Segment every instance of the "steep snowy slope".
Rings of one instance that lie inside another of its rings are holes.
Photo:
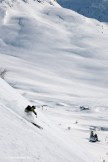
[[[62,161],[63,162],[87,162],[94,161],[86,151],[85,155],[83,148],[82,148],[76,143],[75,143],[73,139],[68,140],[70,139],[65,140],[67,137],[66,133],[64,133],[59,130],[54,126],[49,121],[45,116],[38,112],[38,116],[37,123],[41,122],[44,128],[42,131],[32,125],[24,119],[24,107],[30,103],[27,100],[21,96],[12,88],[2,80],[0,78],[0,90],[1,88],[0,97],[0,148],[1,146],[0,153],[0,161],[4,162],[5,161],[11,162],[24,161],[37,162],[37,161],[41,162],[45,161],[58,162]]]
[[[15,136],[18,141],[19,150],[16,146],[16,155],[26,156],[29,154],[31,158],[35,157],[32,161],[38,159],[43,162],[50,162],[56,161],[61,162],[86,161],[84,162],[95,161],[96,156],[96,162],[102,162],[103,157],[107,160],[107,144],[104,140],[107,134],[108,108],[107,100],[108,96],[108,28],[107,24],[101,23],[97,21],[86,18],[70,10],[61,8],[55,1],[50,1],[55,5],[52,5],[46,1],[39,2],[30,0],[28,4],[23,1],[15,1],[11,7],[5,3],[1,3],[0,14],[0,66],[9,70],[6,76],[6,80],[22,94],[26,98],[32,103],[41,107],[41,105],[48,105],[44,111],[38,110],[38,119],[36,122],[42,125],[45,129],[44,133],[36,131],[36,137],[33,129],[36,129],[31,124],[22,119],[23,110],[28,103],[25,99],[10,90],[8,88],[4,82],[0,81],[0,86],[2,87],[1,104],[1,123],[3,123],[5,113],[9,108],[9,113],[5,125],[0,127],[3,144],[2,147],[7,145],[3,136],[7,122],[9,121],[12,127],[5,131],[11,133],[8,148],[12,140],[15,141]],[[100,136],[101,142],[94,145],[88,142],[90,127],[97,128]],[[90,111],[82,112],[78,108],[83,105],[89,106]],[[17,137],[16,130],[21,129],[23,133]],[[13,155],[13,152],[7,152],[7,156]],[[13,112],[14,123],[13,123],[11,119]],[[78,119],[78,125],[73,124]],[[35,154],[35,151],[38,152],[38,158]],[[17,99],[17,109],[15,109],[16,103]],[[68,126],[70,130],[67,134]],[[87,153],[82,151],[87,149]],[[4,151],[0,154],[4,156]],[[17,115],[20,119],[15,118]],[[24,134],[26,134],[26,141],[25,139]],[[79,148],[78,144],[82,147],[83,148]],[[14,124],[18,126],[14,128]],[[105,129],[101,131],[101,127]],[[22,155],[22,150],[25,150]],[[5,92],[4,87],[6,87]],[[17,98],[18,95],[20,99]],[[75,141],[75,146],[73,141]],[[89,156],[91,157],[89,161]]]
[[[100,21],[104,22],[108,22],[108,0],[58,0],[56,1],[62,5],[62,6],[66,8],[71,9],[85,16],[92,18],[94,18]]]

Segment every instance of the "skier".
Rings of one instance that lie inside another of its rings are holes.
[[[94,133],[95,132],[91,131],[90,135],[90,139],[92,137],[94,137]]]
[[[96,132],[94,136],[96,141],[100,141],[98,139],[97,133],[96,135]]]
[[[89,142],[96,142],[96,137],[95,139],[94,132],[92,130],[90,134]]]
[[[25,118],[26,120],[31,122],[32,124],[40,129],[43,129],[43,127],[39,126],[41,125],[36,124],[33,116],[33,112],[36,116],[37,119],[37,113],[35,111],[36,107],[35,109],[35,106],[32,106],[28,105],[25,109],[26,114]]]
[[[25,112],[29,114],[29,113],[33,112],[36,116],[37,119],[37,113],[35,111],[36,107],[35,109],[35,106],[31,106],[29,105],[25,108]]]

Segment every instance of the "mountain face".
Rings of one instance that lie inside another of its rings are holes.
[[[107,74],[108,69],[107,65],[108,55],[108,37],[107,39],[108,32],[108,28],[106,24],[90,19],[78,14],[71,10],[67,10],[59,6],[56,1],[51,0],[45,0],[40,2],[31,0],[26,1],[5,1],[7,0],[1,2],[0,15],[0,59],[4,59],[1,63],[1,67],[9,68],[11,72],[15,68],[14,64],[8,67],[5,60],[4,55],[13,56],[32,63],[33,65],[32,69],[34,69],[32,80],[33,78],[36,87],[32,89],[32,85],[29,80],[22,86],[19,81],[17,88],[25,90],[30,86],[34,94],[38,96],[38,92],[44,92],[44,96],[55,98],[57,93],[58,100],[64,98],[70,102],[75,102],[75,97],[78,102],[83,102],[79,104],[84,104],[88,100],[92,103],[95,97],[107,98],[108,79]],[[18,64],[17,67],[17,72],[23,77],[25,76],[26,80],[28,80],[28,73],[30,76],[31,73],[27,65],[25,65],[26,69],[25,72],[20,71]],[[16,82],[20,79],[15,76],[14,81],[10,78],[12,82]],[[50,73],[50,77],[46,74]],[[44,80],[46,81],[46,85],[44,84]],[[85,100],[85,92],[86,94],[86,100]],[[80,96],[82,99],[78,100]],[[41,85],[38,84],[42,81]],[[11,3],[11,8],[9,4],[9,3]],[[51,1],[53,4],[52,6]],[[38,99],[41,100],[42,98]],[[56,100],[55,103],[56,106]]]
[[[62,6],[66,8],[71,9],[87,17],[94,18],[100,21],[104,22],[108,22],[108,0],[57,0],[58,3]]]
[[[2,162],[6,161],[11,162],[25,161],[36,162],[102,162],[102,159],[107,162],[108,161],[107,148],[107,141],[104,141],[108,135],[108,53],[108,27],[107,25],[96,20],[87,18],[71,10],[60,7],[56,1],[50,0],[25,0],[27,1],[19,0],[4,0],[0,2],[0,69],[7,69],[6,81],[13,87],[11,87],[0,78],[0,158]],[[28,104],[37,106],[36,110],[38,117],[33,120],[44,128],[41,132],[29,123],[24,120],[25,115],[24,110]],[[98,130],[100,143],[92,145],[88,140],[90,129],[94,129]],[[90,109],[87,111],[81,111],[79,107],[84,105]],[[20,96],[17,92],[21,94]]]

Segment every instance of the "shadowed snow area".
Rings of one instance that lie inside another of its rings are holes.
[[[13,87],[11,87],[0,78],[0,138],[1,146],[2,150],[0,150],[0,161],[5,161],[12,162],[12,161],[49,162],[104,162],[101,160],[108,160],[107,145],[107,138],[108,128],[107,124],[108,120],[108,105],[107,101],[108,93],[108,25],[104,23],[101,23],[96,20],[90,19],[80,15],[71,10],[65,9],[58,5],[56,1],[43,0],[37,1],[23,1],[0,1],[0,68],[6,68],[8,71],[5,80]],[[28,104],[37,106],[36,110],[38,115],[37,120],[34,116],[30,119],[26,119],[26,114],[24,113],[24,109]],[[89,143],[88,141],[90,129],[95,129],[99,135],[100,142],[93,144]],[[43,127],[43,131],[31,125],[28,120],[36,122]],[[80,106],[85,106],[90,108],[86,111],[80,111]],[[41,105],[45,105],[43,110],[41,109]]]

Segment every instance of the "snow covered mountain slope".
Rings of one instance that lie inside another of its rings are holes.
[[[0,67],[5,68],[8,70],[6,77],[7,83],[8,81],[12,86],[30,102],[27,101],[1,80],[0,79],[0,84],[2,91],[0,94],[1,103],[0,110],[0,123],[3,123],[7,110],[9,110],[7,114],[7,119],[4,124],[1,124],[0,130],[2,138],[2,146],[1,157],[4,157],[6,145],[8,140],[8,148],[16,146],[15,153],[16,157],[22,157],[21,161],[25,161],[22,159],[26,156],[30,162],[32,156],[32,161],[50,162],[82,162],[94,162],[95,161],[102,162],[103,159],[107,160],[107,145],[106,138],[107,134],[108,108],[107,100],[108,92],[108,43],[108,28],[107,24],[86,18],[70,10],[61,8],[55,1],[51,1],[55,5],[52,5],[46,1],[39,2],[30,0],[28,4],[23,1],[15,1],[11,7],[5,3],[1,2],[0,13]],[[44,110],[38,109],[37,108],[38,118],[36,122],[43,126],[44,130],[41,132],[36,129],[23,119],[24,107],[30,103],[35,105],[39,108],[43,105],[47,105]],[[101,142],[94,145],[88,142],[88,139],[91,127],[97,130]],[[90,110],[86,112],[80,111],[79,106],[89,106]],[[13,158],[14,151],[7,149],[7,158]],[[5,138],[3,134],[9,135],[5,143]],[[10,128],[5,127],[8,122],[10,126]],[[18,136],[17,130],[22,130]],[[78,124],[74,124],[76,120],[78,120]]]
[[[60,7],[47,6],[33,1],[29,4],[27,4],[20,0],[20,3],[16,3],[13,8],[7,8],[3,17],[1,18],[2,22],[0,26],[0,38],[1,66],[8,69],[13,72],[15,76],[13,81],[13,75],[9,75],[9,79],[14,82],[17,82],[16,87],[21,90],[26,91],[25,87],[29,87],[29,90],[27,90],[27,96],[32,90],[32,95],[31,99],[35,94],[37,100],[53,101],[57,98],[61,100],[60,102],[71,102],[76,103],[76,99],[78,104],[88,104],[88,102],[92,103],[97,101],[104,103],[107,98],[107,70],[108,68],[107,63],[108,53],[107,55],[108,48],[107,44],[108,38],[108,27],[104,24],[97,21],[93,21],[78,14],[72,11],[66,10]],[[14,59],[14,57],[19,58],[18,61]],[[24,80],[24,83],[22,78],[26,78],[26,83]],[[21,82],[23,82],[23,87],[22,86]]]
[[[94,18],[100,21],[104,22],[108,22],[108,0],[57,0],[57,2],[61,5],[66,8],[71,9],[85,16],[92,18]]]
[[[0,161],[4,162],[4,161],[8,160],[8,162],[26,161],[34,162],[41,161],[49,161],[56,162],[54,161],[61,162],[59,161],[66,162],[77,162],[85,162],[93,160],[87,152],[85,155],[83,148],[80,147],[73,139],[69,140],[65,140],[67,137],[66,133],[61,132],[61,131],[51,124],[51,121],[50,124],[48,120],[41,112],[38,116],[37,123],[41,122],[41,124],[45,127],[42,131],[35,127],[24,119],[24,109],[29,103],[26,99],[21,96],[11,87],[2,80],[0,79],[1,90],[0,97],[0,124],[1,122],[0,131],[0,144],[2,149],[0,151]],[[58,132],[59,136],[57,134]]]

